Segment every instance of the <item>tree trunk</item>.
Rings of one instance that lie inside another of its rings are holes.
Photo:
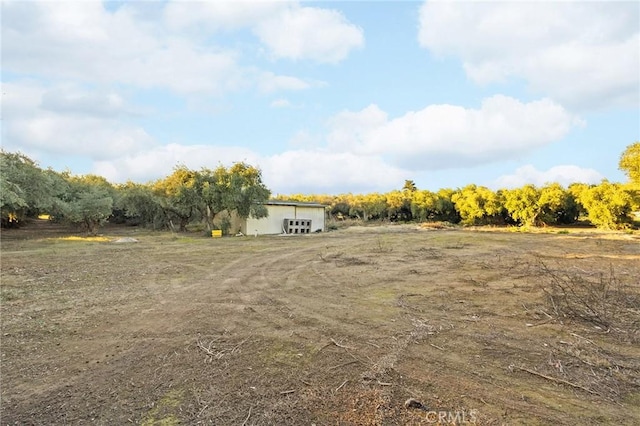
[[[203,216],[204,221],[205,221],[207,232],[208,234],[213,228],[213,221],[214,215],[210,207],[207,204],[205,213]]]
[[[93,236],[97,235],[97,231],[99,226],[99,222],[94,220],[88,219],[84,221],[87,228],[87,233],[89,236]]]

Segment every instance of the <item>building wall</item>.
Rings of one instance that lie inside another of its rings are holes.
[[[311,232],[314,232],[318,230],[325,231],[325,218],[326,216],[324,207],[305,207],[297,206],[296,209],[297,212],[294,218],[299,219],[311,219],[312,223]]]
[[[257,231],[258,235],[271,234],[279,234],[283,233],[283,223],[284,219],[312,219],[312,224],[311,231],[313,232],[319,229],[325,231],[325,211],[323,207],[298,206],[292,205],[266,205],[269,213],[267,218],[258,219],[250,218],[243,222],[242,231],[245,235],[255,235]]]

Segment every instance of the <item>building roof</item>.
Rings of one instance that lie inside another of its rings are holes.
[[[286,201],[280,200],[270,200],[264,203],[266,205],[275,205],[288,206],[303,207],[320,208],[324,208],[328,206],[319,203],[311,202]]]

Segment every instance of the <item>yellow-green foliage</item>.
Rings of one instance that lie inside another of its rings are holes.
[[[619,168],[626,173],[632,183],[640,184],[640,142],[635,142],[627,147],[625,151],[621,155],[619,163]]]
[[[468,185],[452,195],[451,199],[459,213],[464,224],[478,224],[489,223],[495,217],[499,215],[503,207],[501,200],[499,195],[488,188],[482,186]]]
[[[633,203],[632,197],[625,189],[624,185],[603,181],[601,184],[589,187],[581,187],[578,192],[577,199],[587,212],[589,220],[592,224],[600,228],[609,229],[618,229],[624,227],[624,223],[628,220],[628,215],[631,211]]]

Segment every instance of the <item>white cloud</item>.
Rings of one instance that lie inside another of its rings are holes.
[[[289,146],[297,150],[313,150],[322,145],[322,135],[312,133],[307,130],[299,130],[292,136],[288,142]]]
[[[260,39],[269,49],[272,55],[277,58],[302,59],[309,59],[323,63],[335,63],[345,59],[352,49],[362,47],[364,43],[364,37],[362,29],[351,23],[339,11],[312,7],[302,7],[294,6],[281,10],[269,18],[261,21],[254,27],[254,31]]]
[[[350,191],[359,192],[369,192],[387,190],[401,185],[407,174],[405,171],[389,165],[378,157],[357,155],[346,152],[330,152],[322,150],[305,149],[289,151],[263,159],[265,181],[275,192],[282,193],[302,192],[315,193],[335,193],[343,191],[347,187]]]
[[[372,104],[360,111],[355,112],[347,110],[337,114],[329,119],[327,123],[330,131],[327,137],[328,146],[332,149],[337,150],[344,150],[367,151],[366,147],[375,137],[375,133],[379,131],[387,124],[388,115],[376,105]]]
[[[244,27],[251,27],[262,20],[271,18],[282,10],[289,8],[298,2],[281,0],[277,1],[249,0],[209,1],[195,2],[191,0],[175,0],[168,3],[164,11],[164,18],[170,27],[176,30],[187,31],[192,30],[212,32],[238,30]]]
[[[70,113],[86,115],[107,116],[114,116],[124,112],[124,100],[119,94],[112,91],[99,91],[89,92],[80,90],[76,87],[67,85],[54,88],[43,93],[41,104],[41,108],[48,111],[62,113]]]
[[[314,87],[321,87],[327,84],[319,81],[306,81],[295,77],[280,75],[276,75],[270,72],[262,72],[257,79],[258,88],[263,92],[270,93],[283,90],[294,91],[308,89]]]
[[[306,81],[290,76],[284,76],[239,65],[240,50],[220,47],[215,38],[204,37],[212,30],[197,26],[193,29],[184,30],[174,22],[170,25],[161,19],[151,20],[143,13],[149,8],[135,3],[122,5],[114,11],[107,10],[102,2],[9,2],[3,2],[2,48],[3,69],[35,76],[46,75],[48,80],[57,79],[61,81],[72,79],[87,83],[131,85],[140,88],[162,88],[184,95],[220,94],[230,91],[256,87],[262,91],[299,90],[319,86],[319,82]],[[167,12],[167,16],[204,24],[214,16],[220,19],[229,14],[236,14],[236,24],[250,23],[257,26],[256,19],[275,20],[274,15],[287,4],[267,3],[181,2],[176,5],[170,3],[165,6],[167,10],[181,10],[184,16]],[[326,48],[336,55],[344,48],[321,43],[316,50],[307,43],[311,57]],[[216,15],[216,9],[226,9],[222,15]],[[154,2],[156,9],[163,6]],[[200,14],[205,9],[210,12]]]
[[[178,163],[193,169],[198,169],[204,167],[213,168],[221,164],[228,166],[234,162],[243,161],[261,168],[265,184],[276,193],[311,192],[337,192],[347,188],[354,191],[367,191],[386,190],[400,185],[407,174],[403,171],[384,163],[380,158],[359,156],[349,153],[336,153],[313,149],[304,149],[288,151],[271,156],[262,156],[248,149],[232,147],[199,145],[185,146],[177,144],[169,144],[112,160],[98,161],[94,163],[93,173],[105,176],[110,182],[122,182],[129,180],[147,182],[167,176]]]
[[[214,168],[221,164],[228,165],[238,161],[244,161],[254,165],[258,164],[259,156],[247,148],[223,146],[193,145],[168,144],[163,146],[158,146],[142,151],[110,160],[94,162],[94,173],[104,176],[111,182],[122,182],[129,180],[144,182],[154,180],[168,176],[176,165],[184,165],[192,169],[199,169],[203,167]]]
[[[236,63],[234,52],[210,46],[203,46],[167,32],[160,24],[150,24],[139,21],[131,9],[125,6],[112,13],[106,10],[101,2],[90,1],[86,2],[10,2],[3,5],[3,67],[14,72],[36,75],[43,73],[49,78],[70,79],[94,83],[123,83],[145,88],[162,87],[181,94],[202,92],[215,93],[237,87],[244,74]]]
[[[331,9],[301,6],[298,1],[216,1],[208,2],[172,1],[166,6],[164,15],[169,28],[189,33],[214,33],[224,31],[238,31],[244,28],[250,29],[275,59],[285,58],[299,60],[311,60],[322,63],[336,63],[346,58],[351,51],[364,45],[364,36],[361,28],[349,22],[341,12]]]
[[[579,183],[596,184],[602,180],[604,176],[594,169],[587,168],[583,168],[573,165],[561,165],[553,167],[547,170],[541,171],[531,165],[527,165],[517,169],[514,174],[502,176],[491,186],[497,188],[506,188],[508,189],[521,187],[527,184],[533,184],[537,186],[542,186],[553,181],[559,183],[565,187],[573,183]]]
[[[290,101],[286,99],[281,98],[275,100],[271,102],[270,106],[273,108],[291,108],[292,106],[291,102]]]
[[[437,54],[459,56],[469,77],[480,84],[504,80],[511,77],[524,78],[532,89],[570,106],[583,109],[607,106],[637,106],[640,94],[640,5],[636,2],[457,2],[427,1],[420,10],[419,43]]]
[[[108,159],[147,148],[153,144],[151,136],[141,127],[127,123],[126,116],[129,112],[126,102],[117,92],[87,92],[78,87],[72,86],[56,87],[49,89],[35,83],[3,83],[3,115],[2,138],[4,148],[10,150],[24,150],[62,155],[83,155],[95,159]]]
[[[414,170],[429,170],[453,168],[489,163],[510,158],[537,147],[543,146],[558,140],[567,134],[573,126],[581,124],[580,120],[571,115],[559,105],[548,99],[525,103],[509,97],[497,95],[484,100],[479,110],[444,104],[429,106],[419,111],[411,111],[400,117],[389,120],[386,113],[374,104],[358,112],[343,111],[329,121],[328,145],[333,149],[368,155],[381,155],[397,166]]]

